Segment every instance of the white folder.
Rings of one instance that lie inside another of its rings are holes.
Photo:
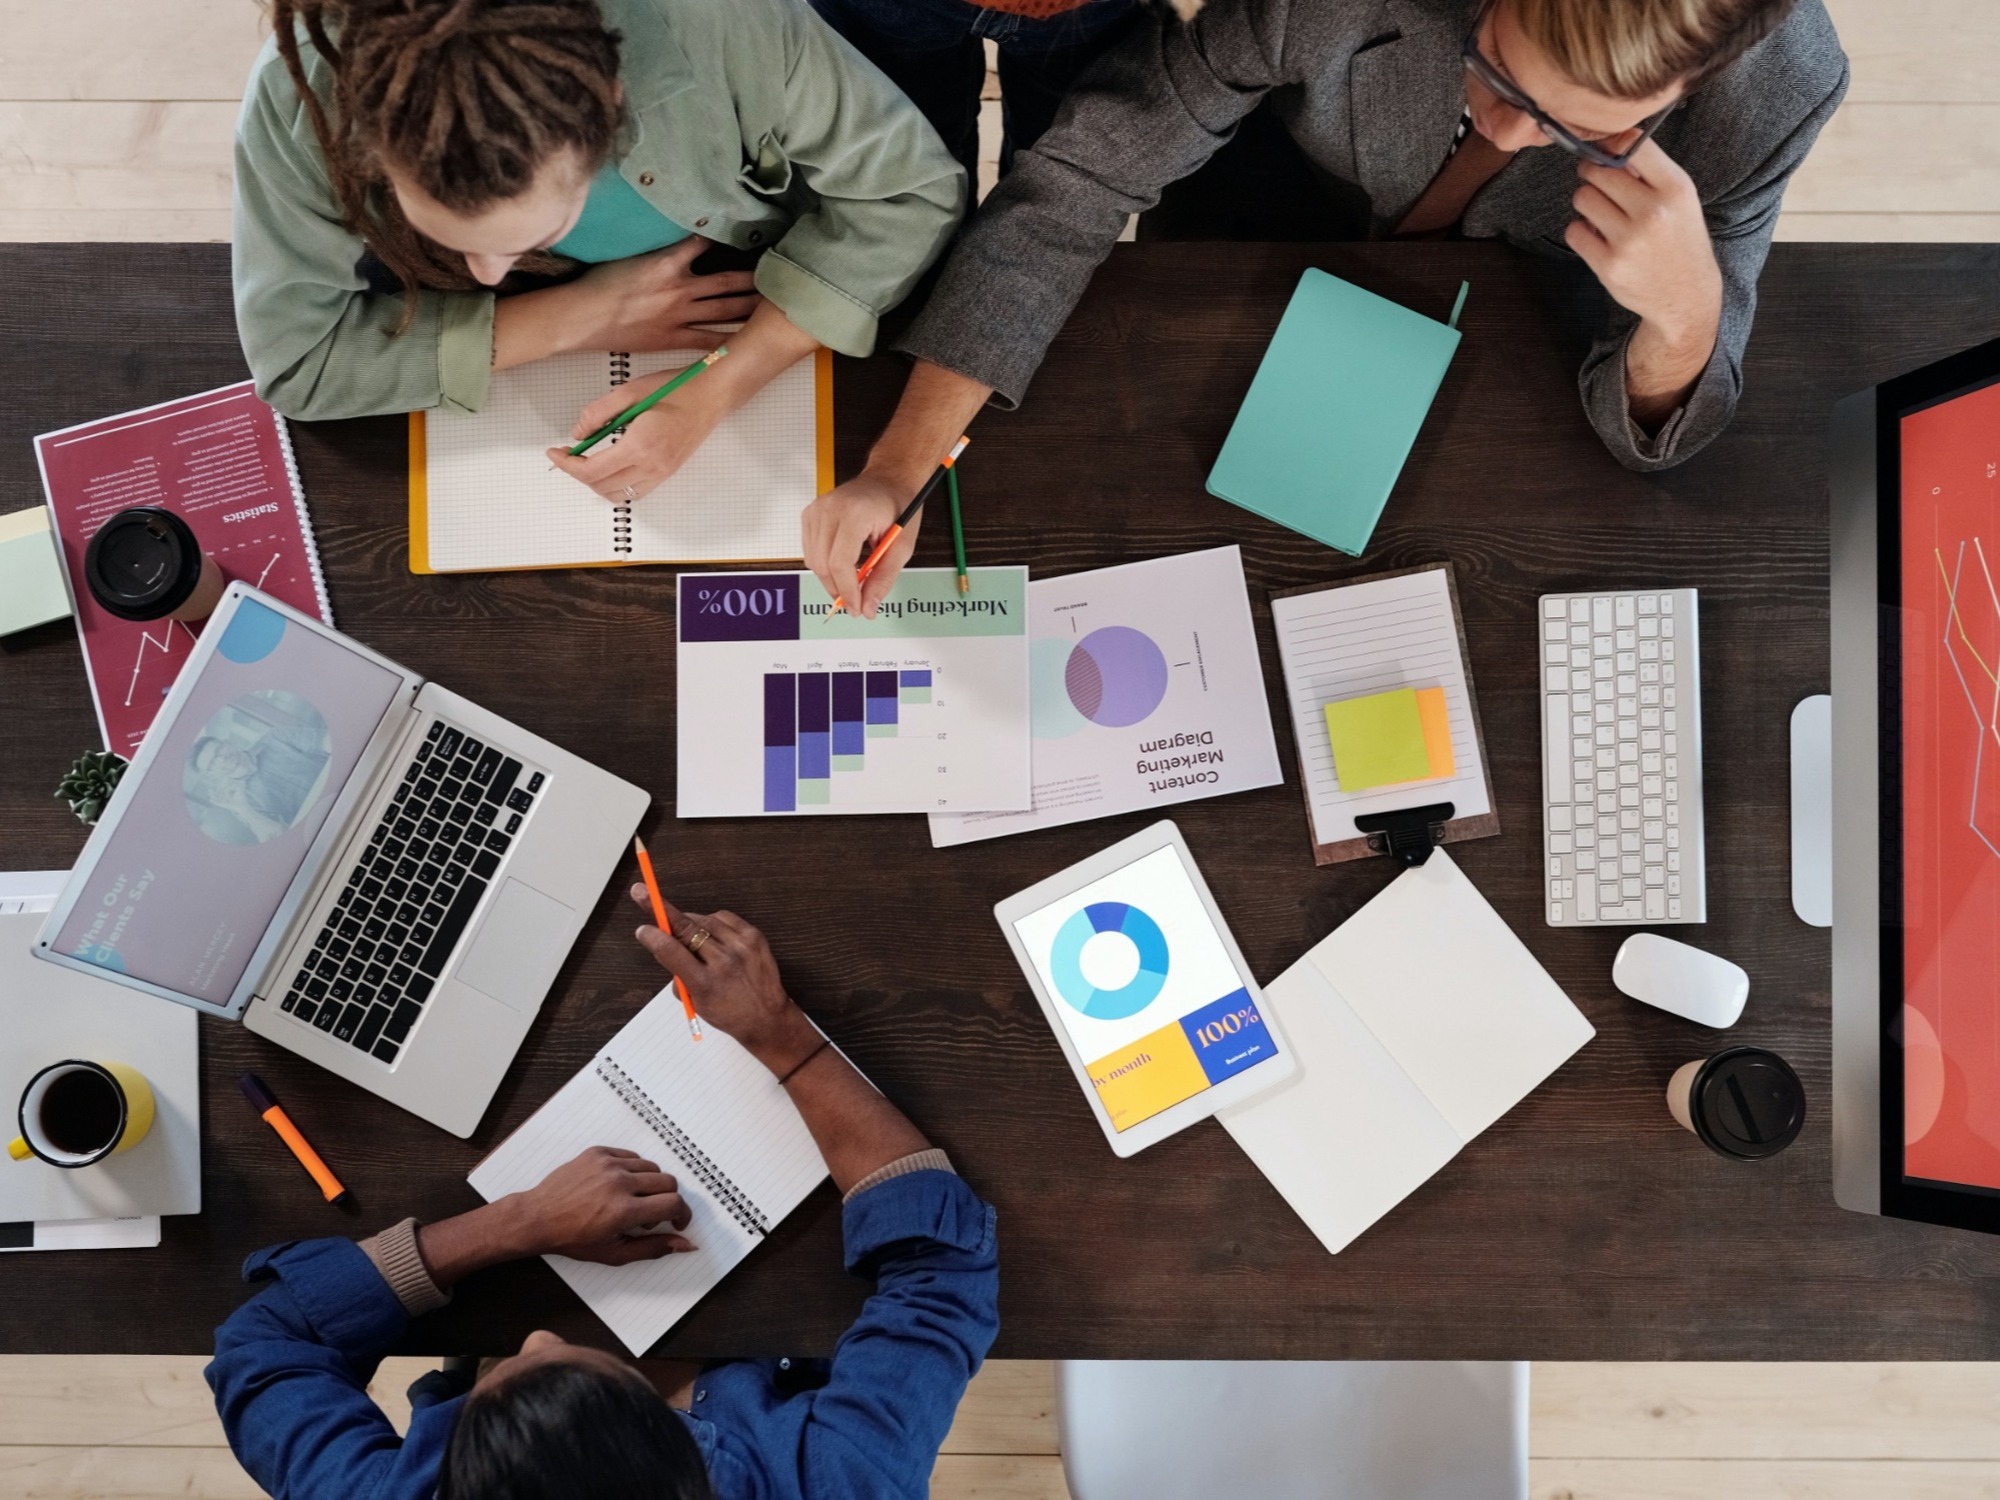
[[[1216,1116],[1329,1250],[1337,1254],[1547,1078],[1594,1035],[1595,1030],[1441,847],[1423,865],[1408,870],[1265,989],[1265,999],[1301,1064],[1297,1075],[1281,1087]]]

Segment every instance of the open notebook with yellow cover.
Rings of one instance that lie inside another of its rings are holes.
[[[495,374],[480,413],[414,412],[409,417],[410,568],[417,574],[633,564],[786,561],[801,557],[800,512],[833,484],[832,357],[825,349],[780,375],[722,423],[669,481],[633,503],[609,503],[548,464],[546,449],[569,442],[568,435],[582,408],[635,376],[683,367],[702,351],[572,353]]]

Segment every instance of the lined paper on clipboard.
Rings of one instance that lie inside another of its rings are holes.
[[[1295,731],[1316,859],[1321,864],[1368,856],[1372,851],[1355,824],[1355,817],[1450,801],[1455,813],[1446,827],[1445,842],[1499,833],[1449,564],[1438,564],[1317,588],[1288,591],[1272,596],[1272,610]],[[1444,690],[1455,766],[1452,777],[1349,793],[1340,791],[1323,710],[1329,703],[1403,687]]]

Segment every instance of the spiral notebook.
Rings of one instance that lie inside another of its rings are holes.
[[[90,594],[82,573],[90,540],[111,516],[131,506],[152,506],[172,511],[188,523],[228,581],[243,581],[331,625],[334,621],[288,426],[246,381],[37,436],[35,444],[50,516],[64,568],[105,747],[131,759],[200,633],[199,623],[127,621],[106,611]]]
[[[789,1096],[768,1071],[727,1035],[711,1026],[698,1044],[691,1037],[680,1002],[669,988],[656,997],[535,1114],[477,1165],[467,1180],[488,1201],[535,1186],[551,1171],[593,1145],[637,1151],[677,1178],[693,1216],[684,1234],[698,1249],[621,1267],[609,1267],[552,1255],[545,1259],[635,1356],[641,1355],[684,1316],[828,1175],[825,1163]]]
[[[800,512],[833,484],[832,357],[825,349],[783,372],[723,422],[667,482],[633,503],[610,504],[548,463],[546,449],[565,444],[582,408],[639,375],[683,368],[703,351],[570,353],[494,374],[480,412],[411,412],[409,419],[410,568],[416,574],[632,564],[791,561],[801,557]]]

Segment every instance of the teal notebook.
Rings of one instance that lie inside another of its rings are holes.
[[[1350,555],[1362,555],[1462,335],[1454,325],[1427,318],[1317,269],[1307,269],[1286,309],[1207,482],[1208,492]]]

